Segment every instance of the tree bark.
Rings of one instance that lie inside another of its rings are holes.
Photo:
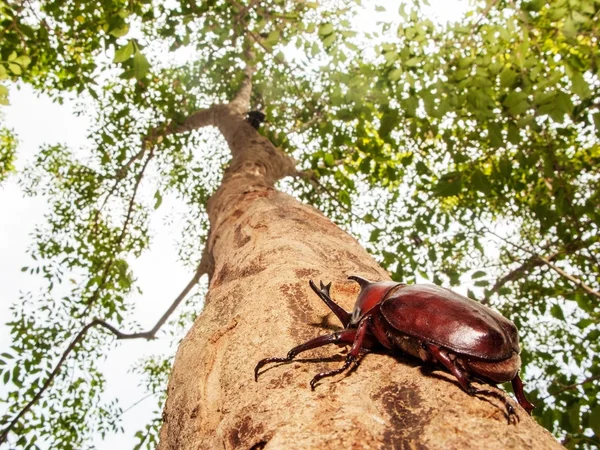
[[[514,403],[521,422],[508,426],[503,403],[494,398],[475,398],[462,391],[452,376],[438,368],[433,370],[408,357],[377,354],[366,354],[357,370],[321,381],[313,393],[308,383],[316,373],[340,367],[342,350],[332,345],[300,355],[299,360],[286,365],[269,366],[255,383],[253,376],[254,365],[264,357],[284,356],[291,347],[341,326],[309,287],[308,280],[332,282],[332,298],[351,311],[359,287],[346,278],[354,274],[373,280],[389,279],[388,275],[355,240],[316,210],[273,188],[275,181],[295,173],[294,162],[242,119],[243,103],[215,107],[209,122],[218,126],[230,146],[233,158],[221,185],[208,204],[211,229],[207,245],[213,268],[204,310],[179,346],[170,380],[159,449],[391,449],[446,449],[471,447],[474,443],[487,449],[526,448],[546,449],[561,448],[557,441]],[[334,361],[310,362],[303,359],[338,355]]]

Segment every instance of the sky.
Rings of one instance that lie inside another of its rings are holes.
[[[16,181],[16,177],[12,177],[0,187],[0,351],[10,345],[7,327],[1,325],[10,317],[8,308],[11,303],[18,301],[20,292],[35,291],[41,286],[39,280],[21,271],[21,267],[31,265],[27,250],[31,242],[31,235],[36,225],[42,223],[47,207],[45,199],[25,197]],[[151,249],[138,259],[130,262],[144,294],[135,299],[139,305],[136,311],[136,319],[145,330],[152,327],[193,275],[192,271],[183,267],[177,260],[178,205],[166,197],[152,222],[154,232]],[[89,119],[74,114],[75,102],[70,100],[61,105],[53,103],[45,96],[37,96],[27,85],[18,89],[11,85],[10,90],[11,105],[0,109],[0,122],[14,130],[20,141],[18,152],[17,169],[21,170],[30,162],[42,145],[61,143],[73,149],[85,148]],[[107,437],[104,441],[98,439],[95,443],[96,449],[131,449],[134,443],[133,434],[150,420],[155,401],[146,397],[145,391],[138,385],[140,378],[130,372],[132,362],[145,355],[165,350],[166,342],[148,342],[135,340],[124,342],[107,357],[103,365],[107,381],[106,398],[119,398],[121,407],[125,410],[122,423],[126,433]],[[442,22],[458,20],[470,5],[469,0],[430,0],[431,6],[427,9],[432,19]],[[380,2],[394,15],[398,9],[399,1]],[[168,218],[175,218],[175,226],[168,227],[164,225]],[[363,23],[369,22],[365,16],[360,16]],[[4,411],[0,405],[0,415]]]

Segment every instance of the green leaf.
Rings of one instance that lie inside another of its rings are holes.
[[[421,61],[421,58],[417,57],[413,57],[404,62],[404,66],[405,65],[408,67],[415,67],[419,65]]]
[[[383,139],[387,138],[391,132],[396,126],[398,123],[398,112],[394,110],[386,111],[382,116],[380,122],[380,127],[378,131],[379,135]]]
[[[401,102],[402,108],[405,110],[407,117],[414,117],[416,114],[416,110],[418,106],[418,100],[414,97],[411,96],[406,99],[403,99]]]
[[[4,65],[0,64],[0,81],[8,78],[8,74]]]
[[[109,34],[117,38],[127,35],[129,31],[129,26],[130,25],[126,24],[124,26],[110,30]]]
[[[527,95],[520,91],[511,91],[507,96],[503,102],[503,105],[507,107],[512,115],[518,115],[524,113],[529,107],[527,100]]]
[[[568,412],[569,420],[571,427],[574,432],[578,432],[580,429],[580,404],[578,403],[569,408]]]
[[[594,123],[596,130],[596,135],[600,137],[600,113],[596,113],[592,115]]]
[[[316,43],[318,42],[314,42],[311,49],[311,55],[312,57],[316,56],[319,52],[319,45]]]
[[[588,84],[580,73],[576,73],[571,77],[572,87],[572,92],[578,95],[582,99],[588,98],[591,94],[591,92]]]
[[[507,157],[502,157],[499,161],[498,166],[500,174],[502,175],[504,179],[509,179],[511,175],[512,171],[512,164],[509,158]]]
[[[325,23],[327,24],[324,24],[319,27],[318,34],[321,36],[326,36],[331,34],[334,30],[334,26],[330,23]]]
[[[123,62],[129,59],[133,54],[135,49],[133,41],[129,41],[129,42],[115,51],[115,55],[113,61],[116,63]]]
[[[509,88],[513,87],[518,76],[517,72],[509,68],[506,68],[501,72],[500,77],[500,84],[502,88]]]
[[[22,68],[26,68],[31,63],[31,59],[26,55],[21,55],[14,60],[14,62],[18,63]]]
[[[472,279],[475,279],[480,278],[486,275],[486,272],[481,270],[474,272],[471,276]]]
[[[154,208],[155,210],[159,208],[162,203],[163,199],[163,198],[159,190],[157,190],[154,195],[155,201]]]
[[[386,62],[391,63],[395,61],[399,58],[399,54],[398,53],[394,51],[389,51],[391,52],[387,52],[383,55]]]
[[[331,34],[323,39],[322,38],[323,46],[326,48],[328,48],[332,46],[336,39],[336,34],[333,33]]]
[[[134,54],[133,62],[133,66],[134,74],[135,78],[139,80],[143,78],[147,73],[150,67],[148,62],[145,56],[138,50]]]
[[[547,92],[540,91],[535,93],[533,97],[534,104],[539,105],[543,105],[554,101],[558,93],[559,92],[554,90],[552,91],[545,91]]]
[[[562,122],[565,114],[571,116],[573,109],[573,104],[570,96],[563,92],[558,92],[555,103],[555,108],[554,112],[551,116],[555,122]]]
[[[600,404],[594,407],[590,412],[589,417],[589,424],[592,429],[597,436],[600,436]]]
[[[388,75],[388,79],[391,81],[395,81],[399,80],[402,74],[403,70],[400,68],[399,68],[391,71]]]
[[[338,198],[341,203],[346,205],[347,206],[351,206],[351,200],[350,196],[347,191],[343,190],[339,190],[337,193]]]
[[[520,140],[521,140],[519,132],[519,129],[514,123],[510,122],[508,128],[508,133],[507,137],[509,142],[515,145],[519,144]]]
[[[551,307],[551,308],[550,312],[553,317],[562,321],[566,320],[565,319],[563,311],[560,305],[556,304]]]
[[[490,122],[488,125],[488,131],[490,142],[490,146],[494,148],[499,147],[503,145],[502,126],[500,123],[494,122]]]
[[[471,180],[473,186],[477,190],[486,194],[490,194],[492,190],[492,186],[487,176],[486,176],[477,168],[473,173]]]
[[[21,75],[22,71],[21,66],[17,64],[13,63],[9,63],[8,66],[11,72],[16,75]]]
[[[456,195],[460,193],[462,189],[462,174],[459,172],[452,172],[446,174],[442,176],[434,188],[434,195],[440,197],[445,197],[452,196]]]
[[[458,70],[453,73],[453,78],[458,81],[465,79],[466,77],[470,75],[471,70],[469,69],[460,69],[462,70]]]
[[[570,17],[564,22],[562,30],[564,34],[567,38],[575,38],[577,34],[577,25],[575,21],[572,17]]]
[[[270,47],[274,46],[275,45],[279,42],[280,38],[280,31],[276,29],[272,31],[271,31],[267,37],[264,42],[265,43]]]

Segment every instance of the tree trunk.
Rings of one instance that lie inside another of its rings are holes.
[[[359,287],[346,278],[353,274],[374,280],[390,278],[355,240],[316,210],[273,188],[276,180],[295,173],[292,161],[241,118],[242,108],[232,109],[230,105],[214,108],[209,122],[217,125],[229,143],[233,158],[220,187],[208,205],[211,228],[207,246],[213,268],[204,309],[179,347],[170,380],[159,449],[341,449],[382,448],[386,449],[467,448],[475,444],[486,449],[527,448],[551,449],[560,447],[553,437],[515,404],[520,423],[508,426],[503,403],[494,398],[475,398],[464,393],[451,375],[441,370],[429,370],[409,357],[366,354],[357,370],[320,381],[313,393],[308,383],[316,373],[341,366],[341,349],[332,345],[300,355],[299,361],[286,365],[269,366],[255,383],[253,369],[261,358],[285,355],[291,347],[341,326],[307,284],[309,280],[332,282],[332,298],[351,311]],[[337,359],[327,362],[302,361],[302,357],[311,358],[335,355]]]

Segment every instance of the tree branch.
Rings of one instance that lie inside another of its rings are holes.
[[[207,251],[205,249],[201,261],[198,266],[194,275],[192,278],[166,311],[157,322],[152,329],[144,332],[128,333],[124,333],[118,330],[113,326],[103,320],[98,319],[94,319],[97,325],[99,325],[107,329],[115,335],[117,339],[121,340],[130,339],[139,339],[141,338],[149,340],[155,339],[155,335],[178,306],[185,298],[190,291],[199,281],[203,274],[209,274],[209,264]]]
[[[198,282],[202,275],[209,273],[210,265],[206,245],[201,260],[191,280],[176,298],[171,305],[158,321],[153,328],[145,332],[129,333],[123,333],[115,327],[104,320],[96,318],[82,328],[63,353],[61,357],[45,382],[34,396],[19,412],[8,425],[0,434],[0,444],[6,442],[9,434],[17,424],[20,419],[36,404],[58,375],[63,365],[68,357],[74,350],[78,343],[81,342],[89,330],[95,326],[99,326],[104,328],[111,332],[118,340],[135,339],[143,338],[149,340],[154,339],[156,334],[169,317],[189,292]]]
[[[59,372],[68,355],[72,352],[75,347],[83,338],[90,328],[96,325],[93,321],[83,327],[83,328],[69,345],[46,381],[34,396],[25,406],[13,419],[0,435],[0,444],[6,442],[9,433],[15,426],[24,414],[28,412],[35,403],[40,399],[43,394],[49,387]]]
[[[511,271],[496,282],[490,291],[486,295],[485,299],[487,300],[493,294],[498,292],[503,286],[512,281],[514,281],[524,276],[534,268],[542,266],[544,263],[533,256],[528,258],[525,262],[515,269]],[[549,260],[553,260],[557,257],[559,253],[555,253],[549,257]]]
[[[252,78],[255,71],[256,70],[253,64],[254,54],[250,48],[245,48],[244,55],[247,62],[244,71],[245,76],[241,86],[234,98],[228,105],[234,113],[241,115],[245,114],[246,112],[250,110],[250,101],[252,90]]]
[[[587,293],[600,299],[600,293],[585,283],[580,279],[574,276],[569,274],[560,268],[553,264],[548,260],[540,255],[536,255],[536,257],[550,268],[556,272],[563,277],[569,280],[583,289]]]
[[[151,131],[148,142],[154,142],[160,138],[172,134],[177,134],[195,130],[207,126],[214,125],[215,123],[214,115],[216,107],[212,106],[210,108],[202,109],[195,112],[186,118],[183,122],[178,124],[172,123],[163,130],[157,128]]]
[[[556,258],[557,254],[552,255],[548,259],[542,256],[533,251],[514,243],[507,239],[484,227],[486,231],[512,246],[533,256],[530,260],[536,260],[540,262],[537,266],[544,264],[562,276],[580,287],[587,293],[600,299],[600,293],[590,286],[585,283],[580,279],[569,274],[562,269],[558,267],[551,262],[552,259]],[[512,274],[509,273],[505,278]],[[515,269],[514,272],[519,269]]]
[[[579,386],[581,386],[590,382],[600,379],[600,375],[595,375],[597,376],[591,376],[585,379],[580,382],[569,385],[564,386],[556,391],[557,392],[550,393],[544,397],[540,398],[540,400],[544,400],[547,398],[555,396],[562,392],[569,390],[574,389]]]

